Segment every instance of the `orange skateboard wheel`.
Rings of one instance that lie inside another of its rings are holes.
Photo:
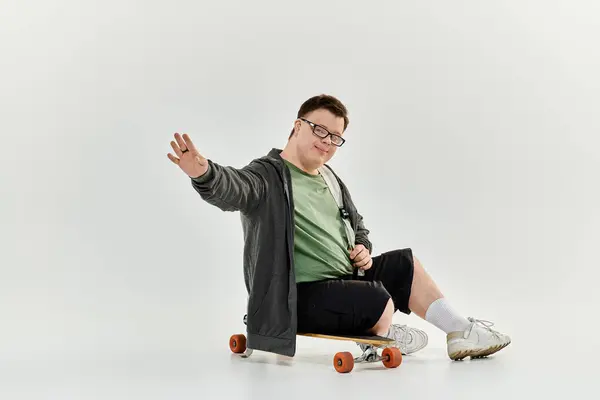
[[[334,367],[338,373],[347,373],[353,370],[354,364],[354,360],[353,355],[349,352],[340,352],[335,355],[333,361]]]
[[[236,334],[231,336],[229,342],[229,346],[232,352],[237,354],[246,352],[246,339],[245,335],[241,334]]]
[[[402,361],[402,354],[400,349],[394,347],[390,347],[384,349],[382,353],[383,360],[382,361],[386,368],[395,368],[401,365]]]

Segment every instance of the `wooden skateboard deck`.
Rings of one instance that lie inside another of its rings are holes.
[[[323,334],[313,333],[298,333],[298,336],[302,336],[335,340],[349,341],[377,346],[393,345],[394,340],[386,337],[378,336],[349,336],[343,335],[343,336]]]

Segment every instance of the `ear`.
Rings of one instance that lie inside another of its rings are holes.
[[[297,119],[294,124],[294,134],[298,134],[301,127],[301,121],[298,119]]]

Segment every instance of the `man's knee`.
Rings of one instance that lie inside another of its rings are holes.
[[[376,335],[383,336],[387,333],[392,322],[393,315],[395,310],[394,305],[392,298],[389,299],[377,323],[372,327],[372,333]]]
[[[412,255],[413,261],[413,265],[415,266],[419,265],[420,267],[421,263],[420,261],[414,254]]]
[[[395,310],[394,303],[392,298],[389,298],[383,313],[382,316],[388,317],[390,320],[390,322],[392,318]]]

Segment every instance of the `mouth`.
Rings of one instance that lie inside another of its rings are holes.
[[[323,154],[327,154],[328,152],[328,150],[325,150],[315,145],[314,147],[320,152]]]

